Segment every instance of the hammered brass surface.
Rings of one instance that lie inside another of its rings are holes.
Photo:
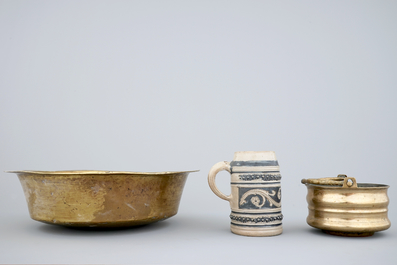
[[[310,226],[321,229],[330,234],[346,236],[370,236],[375,232],[385,230],[389,228],[391,224],[387,214],[388,210],[389,199],[387,195],[387,190],[389,186],[377,184],[362,184],[358,183],[357,186],[347,187],[345,184],[343,187],[337,186],[306,184],[308,191],[306,199],[308,204],[309,213],[307,218],[307,222]]]
[[[12,171],[17,173],[25,194],[31,218],[35,220],[47,223],[67,226],[104,227],[117,227],[141,225],[163,220],[173,216],[177,213],[184,185],[189,173],[194,171],[148,173],[126,172],[89,171]]]

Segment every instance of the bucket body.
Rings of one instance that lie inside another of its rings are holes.
[[[385,230],[389,228],[391,224],[388,218],[388,209],[389,199],[387,193],[389,186],[378,184],[363,184],[358,183],[356,188],[347,188],[335,186],[306,184],[308,191],[306,199],[308,204],[309,214],[308,212],[307,222],[310,226],[321,229],[328,233],[345,236],[370,236],[375,232]]]

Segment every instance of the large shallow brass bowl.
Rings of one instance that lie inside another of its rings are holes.
[[[329,234],[344,236],[352,236],[356,237],[371,236],[376,232],[388,229],[391,224],[388,218],[388,209],[389,199],[387,193],[388,185],[378,184],[356,183],[355,178],[349,178],[344,175],[340,175],[336,178],[308,179],[303,179],[302,183],[306,185],[308,191],[306,199],[308,204],[309,213],[307,219],[307,223],[311,226],[320,229]]]
[[[50,224],[80,227],[122,227],[148,224],[169,218],[177,214],[182,193],[188,174],[196,171],[166,172],[149,173],[143,172],[86,171],[8,171],[18,175],[24,191],[31,218],[35,220]]]

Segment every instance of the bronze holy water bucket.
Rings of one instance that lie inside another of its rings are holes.
[[[348,177],[345,175],[339,175],[335,178],[302,179],[302,183],[306,185],[308,191],[306,199],[307,199],[309,212],[307,219],[307,223],[311,226],[320,229],[329,234],[344,236],[371,236],[376,232],[388,229],[391,224],[387,214],[389,201],[387,194],[388,185],[378,184],[357,183],[355,178]]]

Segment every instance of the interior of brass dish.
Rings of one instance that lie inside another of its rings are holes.
[[[388,185],[379,184],[357,183],[355,178],[348,177],[345,175],[339,175],[335,178],[302,179],[301,183],[306,184],[308,191],[307,198],[309,213],[307,219],[307,223],[311,226],[320,229],[329,234],[341,236],[360,237],[371,236],[376,232],[388,229],[391,224],[387,216],[389,200],[387,193]]]
[[[94,171],[84,170],[82,171],[8,171],[17,174],[22,185],[31,218],[35,220],[50,224],[77,227],[96,227],[101,228],[134,226],[147,224],[163,220],[172,217],[177,213],[183,190],[188,174],[197,171],[157,172],[140,172]]]

